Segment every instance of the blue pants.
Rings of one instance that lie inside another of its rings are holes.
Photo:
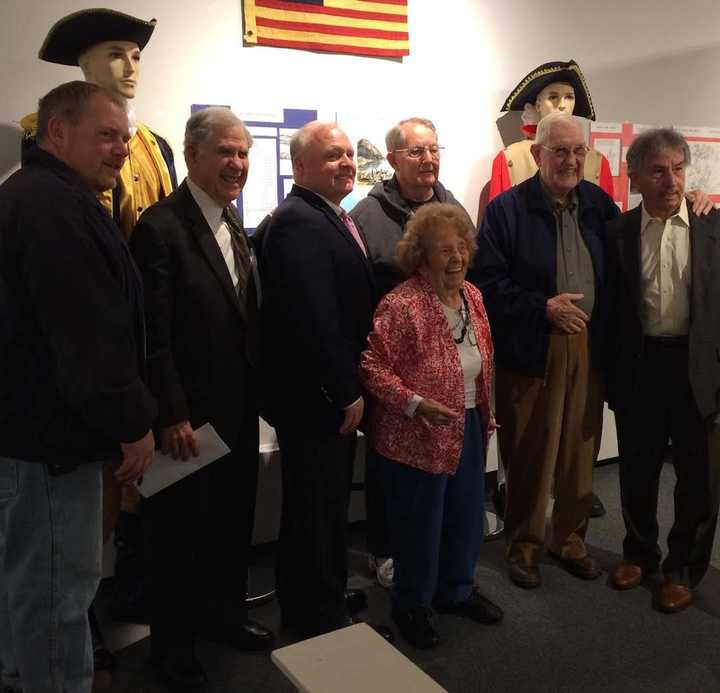
[[[50,476],[46,465],[0,457],[0,669],[8,683],[17,676],[22,693],[89,693],[92,687],[93,671],[92,644],[86,615],[101,578],[102,482],[100,463],[85,464],[71,472],[58,476]]]
[[[459,603],[469,598],[473,587],[474,571],[484,533],[484,479],[485,457],[483,430],[476,410],[465,410],[465,426],[463,447],[459,464],[455,474],[432,474],[375,454],[382,471],[394,568],[393,605],[403,610],[440,603]]]

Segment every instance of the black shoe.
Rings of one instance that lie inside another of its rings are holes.
[[[541,583],[541,575],[538,566],[522,566],[516,563],[511,563],[509,567],[509,577],[514,584],[525,589],[531,589],[539,587]]]
[[[503,610],[488,599],[480,594],[477,590],[473,589],[470,595],[465,601],[456,603],[442,603],[436,604],[438,609],[446,612],[465,617],[484,624],[492,624],[500,622],[503,618],[504,614]]]
[[[417,607],[412,609],[393,608],[392,617],[404,639],[416,648],[423,649],[434,649],[440,642],[440,636],[434,624],[434,615],[431,609],[426,607]]]
[[[234,648],[245,651],[265,651],[273,649],[275,642],[275,637],[272,631],[252,620],[248,619],[247,621],[232,624],[224,623],[206,624],[201,631],[201,637],[211,640],[224,642]]]
[[[345,589],[345,603],[347,610],[351,615],[367,609],[368,605],[367,597],[364,591],[359,589]]]
[[[592,493],[591,500],[591,506],[589,514],[591,518],[596,518],[604,516],[606,514],[606,510],[600,498],[596,494]]]
[[[192,651],[184,650],[171,650],[159,661],[155,661],[154,664],[163,680],[171,689],[182,693],[191,692],[200,692],[205,690],[208,682],[207,677],[201,665]]]

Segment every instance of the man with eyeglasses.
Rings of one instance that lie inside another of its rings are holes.
[[[717,270],[720,263],[720,215],[716,210],[702,218],[691,211],[684,196],[686,166],[690,164],[690,148],[681,134],[671,129],[654,129],[641,134],[627,150],[627,166],[632,183],[642,196],[642,205],[622,215],[607,228],[608,279],[613,307],[611,330],[613,338],[608,379],[608,400],[616,415],[620,456],[620,488],[626,533],[623,545],[623,560],[611,578],[616,589],[632,589],[661,567],[664,578],[657,593],[657,605],[664,612],[676,612],[688,607],[692,600],[692,589],[703,577],[710,562],[718,510],[719,416],[720,368],[718,361],[720,350],[720,281]],[[674,522],[668,536],[668,553],[661,566],[657,516],[658,486],[668,440],[672,437],[672,458],[676,479],[674,498]]]
[[[406,224],[420,206],[432,202],[450,203],[460,205],[450,192],[438,180],[442,148],[439,144],[434,124],[429,119],[414,117],[398,122],[386,134],[387,160],[396,172],[390,180],[377,183],[363,200],[354,207],[350,214],[365,239],[378,290],[377,301],[407,278],[396,260],[396,246],[403,234]],[[375,570],[379,583],[386,587],[391,586],[393,573],[381,483],[372,456],[368,455],[366,462],[365,492],[367,525],[367,540],[371,569]]]
[[[540,170],[534,176],[497,197],[489,204],[479,235],[473,280],[482,289],[491,323],[496,353],[496,400],[500,450],[507,473],[506,537],[510,579],[525,589],[540,586],[539,563],[544,547],[546,510],[553,484],[555,497],[549,551],[569,573],[586,580],[598,577],[601,571],[583,543],[591,504],[593,461],[600,442],[603,406],[603,383],[600,371],[605,350],[608,308],[603,250],[604,224],[620,214],[612,199],[597,186],[582,179],[587,148],[581,122],[570,115],[552,114],[540,120],[532,153]]]

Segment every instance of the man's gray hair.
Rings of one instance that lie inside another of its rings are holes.
[[[94,95],[101,94],[125,112],[125,100],[116,93],[92,83],[76,80],[61,84],[53,89],[40,99],[38,104],[36,140],[40,145],[47,135],[49,122],[54,116],[72,124],[78,123],[85,112],[88,103]]]
[[[226,128],[240,125],[242,129],[249,148],[253,143],[252,136],[242,120],[237,117],[229,108],[217,106],[219,107],[209,107],[196,112],[187,121],[185,130],[184,147],[185,153],[190,149],[195,149],[206,143],[213,135],[215,128]]]
[[[641,169],[648,158],[664,150],[670,149],[683,152],[685,166],[691,165],[691,153],[686,139],[678,132],[671,128],[656,128],[644,132],[637,137],[627,150],[626,158],[629,175],[635,173]]]
[[[576,124],[582,130],[584,138],[585,134],[583,125],[579,118],[571,115],[558,112],[554,112],[543,117],[538,123],[535,138],[535,144],[542,145],[546,144],[549,139],[554,126],[561,122],[566,123],[571,122]]]
[[[402,127],[407,124],[421,125],[431,130],[437,136],[436,128],[433,122],[429,119],[417,117],[412,117],[399,122],[388,131],[385,138],[386,147],[388,153],[406,146],[407,142]]]

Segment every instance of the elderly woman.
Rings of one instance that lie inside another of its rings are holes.
[[[465,215],[454,204],[424,204],[408,224],[398,247],[398,261],[411,278],[386,295],[377,308],[367,350],[361,355],[361,379],[372,399],[366,434],[383,476],[395,569],[392,616],[404,638],[417,647],[428,649],[440,643],[431,606],[485,623],[499,622],[504,612],[474,589],[474,568],[483,538],[485,449],[493,423],[489,402],[492,371],[492,348],[490,331],[480,292],[464,279],[476,247],[473,231]]]

